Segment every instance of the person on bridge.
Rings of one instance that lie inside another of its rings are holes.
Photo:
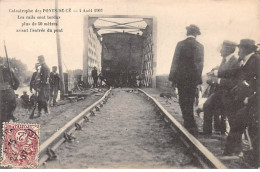
[[[96,67],[94,67],[91,73],[92,75],[92,76],[94,83],[93,84],[93,88],[96,88],[97,86],[98,76]]]
[[[16,107],[16,96],[14,92],[18,87],[20,83],[13,71],[4,65],[4,61],[3,58],[0,58],[0,127],[1,129],[0,138],[2,133],[2,128],[3,122],[14,121],[15,119],[13,115],[13,113]]]
[[[196,136],[198,133],[196,122],[194,118],[193,106],[195,98],[196,89],[198,85],[202,84],[202,76],[201,78],[203,68],[204,58],[204,46],[196,40],[196,37],[201,34],[199,27],[195,25],[191,24],[190,26],[186,27],[187,31],[187,39],[181,41],[177,44],[172,62],[171,68],[169,76],[169,81],[171,81],[173,87],[178,89],[179,98],[179,102],[183,117],[184,121],[184,127],[192,134]]]
[[[50,103],[49,101],[50,106],[56,106],[57,102],[56,101],[58,93],[59,87],[60,89],[60,83],[59,85],[60,79],[59,74],[57,72],[57,66],[53,66],[52,68],[52,72],[50,74]]]

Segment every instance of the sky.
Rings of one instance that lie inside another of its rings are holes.
[[[74,69],[82,69],[83,61],[83,48],[84,48],[83,35],[84,15],[135,15],[155,17],[157,37],[157,74],[169,74],[172,59],[177,42],[186,38],[186,31],[185,27],[191,24],[195,24],[200,27],[202,35],[197,38],[204,46],[205,52],[204,73],[208,72],[213,67],[219,65],[221,59],[219,51],[223,40],[230,40],[239,43],[239,39],[248,38],[253,39],[260,44],[260,21],[259,17],[260,9],[260,1],[256,0],[164,0],[141,0],[133,0],[129,1],[125,0],[59,0],[59,8],[70,8],[74,10],[92,9],[99,8],[103,9],[103,13],[85,12],[60,13],[60,27],[64,31],[60,33],[61,47],[61,53],[63,61],[63,71]],[[44,55],[49,66],[57,65],[57,54],[56,37],[54,33],[20,33],[15,30],[21,28],[22,22],[32,22],[33,20],[17,19],[18,15],[25,15],[27,14],[9,12],[15,9],[46,9],[55,8],[53,0],[0,0],[0,56],[5,56],[3,41],[5,39],[9,57],[14,57],[20,60],[27,65],[28,69],[32,71],[38,55]],[[54,16],[54,13],[45,13],[44,15]],[[45,21],[55,22],[54,19]]]

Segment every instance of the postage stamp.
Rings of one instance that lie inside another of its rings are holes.
[[[39,140],[40,130],[40,125],[38,124],[13,123],[3,123],[3,132],[2,155],[2,159],[1,166],[7,166],[15,168],[36,168],[38,165]]]

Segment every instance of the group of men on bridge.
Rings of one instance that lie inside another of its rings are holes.
[[[196,40],[196,37],[201,34],[199,27],[195,25],[191,25],[187,27],[187,39],[179,42],[176,47],[169,76],[169,80],[171,81],[174,88],[177,87],[179,96],[179,102],[184,120],[184,126],[189,132],[195,136],[200,134],[209,136],[212,135],[212,119],[214,115],[215,129],[223,134],[228,133],[228,135],[223,155],[239,155],[242,151],[242,134],[247,130],[252,141],[253,152],[252,154],[255,164],[259,163],[259,147],[258,124],[258,120],[256,100],[256,87],[257,63],[259,66],[259,60],[260,56],[254,40],[248,39],[241,39],[239,45],[226,39],[223,43],[220,53],[223,58],[221,64],[208,73],[209,78],[206,82],[210,85],[211,89],[208,99],[203,105],[204,117],[203,132],[199,134],[194,116],[194,102],[196,89],[202,82],[202,75],[204,56],[204,50],[203,45]],[[230,126],[229,134],[226,130],[226,120],[227,118]],[[239,50],[237,58],[235,52],[237,46]]]
[[[105,71],[101,72],[98,76],[97,68],[95,66],[91,72],[91,75],[93,79],[93,83],[92,87],[97,89],[98,85],[101,87],[103,86],[103,82],[106,84],[104,85],[115,87],[140,87],[142,78],[140,77],[143,75],[138,75],[138,72],[134,70],[128,71],[119,70],[111,71]],[[98,79],[100,79],[100,84],[98,84]]]

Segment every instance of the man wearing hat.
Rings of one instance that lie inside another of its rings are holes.
[[[225,119],[225,111],[223,111],[225,102],[227,101],[222,101],[222,97],[225,96],[230,89],[229,83],[227,82],[223,82],[226,80],[223,78],[221,83],[217,84],[217,81],[221,79],[214,76],[211,76],[207,81],[207,83],[211,86],[215,87],[215,92],[209,96],[209,97],[203,106],[204,115],[203,132],[202,134],[209,135],[213,134],[212,133],[212,117],[214,116],[214,127],[216,131],[220,131],[223,135],[226,131],[226,127],[224,119]],[[231,69],[239,68],[238,61],[238,59],[234,54],[237,45],[233,42],[225,40],[222,45],[221,52],[220,50],[221,55],[223,58],[221,63],[218,69],[221,72],[226,70]],[[217,120],[218,118],[219,120],[219,115],[221,115],[221,121]]]
[[[256,81],[257,65],[257,61],[259,61],[259,54],[255,53],[257,46],[255,46],[255,41],[250,39],[242,39],[238,45],[239,49],[238,56],[239,54],[239,61],[240,67],[236,69],[232,69],[224,71],[214,71],[214,75],[221,77],[233,77],[237,79],[237,82],[233,82],[227,79],[226,78],[226,82],[229,82],[230,86],[234,86],[231,90],[229,95],[233,100],[225,109],[229,111],[229,115],[228,117],[230,125],[230,132],[228,136],[224,152],[225,155],[229,155],[234,153],[237,154],[242,151],[242,143],[241,138],[242,134],[247,126],[251,125],[253,114],[256,113],[248,110],[252,108],[246,108],[248,109],[247,113],[242,113],[247,116],[241,119],[240,110],[245,107],[246,99],[247,99],[256,93]]]
[[[49,83],[50,71],[48,66],[46,65],[44,56],[43,55],[39,55],[41,56],[38,56],[38,61],[41,67],[39,74],[40,78],[40,86],[38,98],[38,117],[40,117],[42,109],[43,109],[48,116],[49,113],[48,106],[49,94],[50,88]]]
[[[199,43],[196,39],[197,36],[201,34],[199,27],[195,25],[191,24],[190,26],[186,27],[187,31],[187,39],[181,41],[177,44],[172,62],[171,68],[169,76],[169,81],[171,81],[174,88],[177,87],[179,95],[179,102],[183,117],[184,121],[184,126],[192,135],[197,135],[198,131],[193,112],[193,106],[195,98],[196,89],[199,84],[202,84],[202,79],[201,74],[202,74],[204,58],[204,49],[203,45]]]
[[[50,74],[50,102],[49,102],[51,106],[53,105],[54,107],[57,103],[56,102],[57,97],[60,84],[59,85],[60,79],[59,74],[57,72],[57,66],[53,66],[52,68],[52,72]]]

